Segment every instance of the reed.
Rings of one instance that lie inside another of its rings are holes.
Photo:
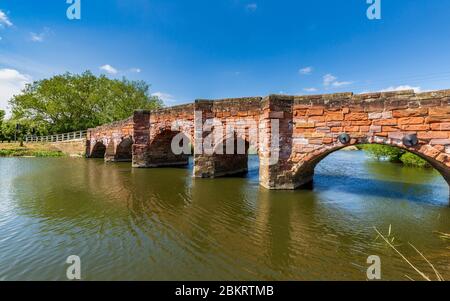
[[[396,246],[393,245],[394,237],[391,237],[391,232],[392,228],[390,224],[387,237],[380,232],[376,227],[373,227],[378,236],[377,238],[380,237],[385,241],[388,246],[392,249],[410,266],[426,281],[433,281],[433,279],[422,271],[416,266],[404,255],[398,250]],[[409,246],[413,248],[415,252],[419,254],[431,268],[435,274],[436,280],[434,281],[445,281],[441,274],[437,270],[431,262],[418,250],[415,246],[408,242]],[[410,277],[406,275],[404,276],[410,280],[414,280]],[[443,233],[446,235],[448,234]]]

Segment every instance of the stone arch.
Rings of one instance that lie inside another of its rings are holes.
[[[106,151],[107,147],[105,145],[102,141],[97,141],[94,145],[90,154],[90,158],[104,158],[105,156]]]
[[[194,176],[201,178],[213,178],[227,176],[233,176],[246,174],[248,171],[248,159],[250,143],[246,137],[239,136],[235,133],[233,136],[225,138],[214,146],[214,150],[213,154],[196,154],[194,165]]]
[[[184,145],[182,144],[186,141],[191,141],[188,135],[182,132],[178,131],[173,131],[169,129],[161,129],[157,134],[153,136],[147,148],[146,155],[147,167],[181,166],[189,165],[189,159],[190,151],[186,152],[182,149]],[[172,143],[174,140],[174,138],[180,138],[180,142],[179,147],[176,151],[172,149]],[[187,149],[190,149],[190,145],[187,145]]]
[[[315,167],[324,159],[329,155],[348,146],[353,146],[365,144],[371,144],[386,145],[398,148],[412,153],[427,161],[431,166],[439,172],[450,186],[450,171],[446,165],[438,161],[433,157],[429,156],[429,148],[432,146],[425,145],[414,147],[407,147],[402,144],[391,140],[380,142],[382,141],[375,141],[372,139],[359,139],[361,140],[354,141],[348,145],[342,145],[342,144],[330,146],[324,146],[305,156],[299,163],[295,164],[292,170],[292,180],[297,188],[302,187],[308,188],[312,187]]]
[[[132,147],[134,142],[133,141],[132,137],[125,137],[127,138],[123,138],[121,142],[117,145],[115,152],[114,160],[117,162],[131,162],[132,158]]]

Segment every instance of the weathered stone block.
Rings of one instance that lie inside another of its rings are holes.
[[[417,135],[419,139],[444,139],[449,138],[449,134],[447,132],[429,131],[427,132],[418,132]]]
[[[392,116],[395,118],[414,117],[426,116],[428,113],[428,108],[419,108],[415,109],[397,110],[395,110],[392,112]]]
[[[397,119],[381,119],[379,120],[374,120],[372,124],[376,126],[376,125],[381,126],[386,125],[384,126],[391,125],[389,126],[396,125],[398,124]]]
[[[342,113],[328,112],[326,115],[326,121],[343,121],[344,119],[344,114]]]
[[[407,117],[403,118],[399,118],[398,120],[398,124],[401,125],[419,124],[423,124],[425,121],[426,120],[422,117]]]
[[[312,109],[308,109],[306,113],[307,116],[320,116],[324,114],[324,110],[321,108],[310,108]]]
[[[450,145],[450,139],[433,139],[430,141],[430,145]]]

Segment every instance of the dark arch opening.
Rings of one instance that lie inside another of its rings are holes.
[[[185,166],[189,164],[190,148],[190,143],[184,145],[185,142],[190,141],[189,137],[182,133],[177,131],[164,130],[153,138],[149,146],[147,154],[147,160],[148,166],[153,167],[178,166]],[[178,146],[175,142],[176,149],[172,150],[172,143],[179,133],[182,135],[177,138],[183,138],[179,140]]]
[[[247,175],[249,170],[248,165],[249,157],[248,159],[250,145],[247,139],[239,137],[235,134],[234,136],[226,138],[217,144],[213,145],[213,149],[208,149],[208,146],[204,145],[203,149],[203,153],[195,155],[194,176],[198,178],[214,178],[221,177],[242,176]]]
[[[217,174],[222,174],[225,176],[245,176],[248,172],[248,163],[249,147],[250,145],[247,139],[239,138],[235,133],[234,137],[230,137],[226,139],[220,144],[216,147],[215,154],[215,167]],[[222,149],[222,154],[216,152]],[[227,148],[227,142],[230,145]]]
[[[105,156],[106,150],[106,146],[101,142],[97,142],[94,146],[91,153],[91,158],[104,158]]]
[[[378,193],[382,194],[384,190],[394,191],[390,187],[392,183],[398,183],[406,184],[394,178],[386,179],[382,177],[371,179],[369,178],[365,179],[358,178],[357,173],[358,168],[356,166],[353,171],[349,171],[356,162],[347,160],[343,162],[335,161],[332,164],[333,168],[329,170],[334,174],[334,171],[342,169],[345,174],[345,179],[339,179],[339,176],[327,176],[331,186],[341,180],[343,186],[348,186],[353,187],[346,190],[353,192],[358,183],[365,183],[364,186],[369,188],[372,193]],[[310,189],[314,187],[314,176],[317,165],[330,155],[343,149],[347,146],[342,146],[325,151],[306,163],[300,166],[294,176],[294,178],[297,183],[301,183],[300,187]],[[440,174],[450,188],[450,169],[443,164],[417,151],[413,151],[394,145],[385,145],[387,146],[397,148],[414,154],[428,162],[431,167],[429,170],[433,169]],[[410,185],[424,188],[428,183],[417,183],[413,184],[408,182]],[[405,166],[413,176],[415,173],[411,169]],[[367,183],[373,183],[372,187]],[[343,166],[343,164],[350,164],[347,166]],[[339,161],[339,157],[334,159]],[[351,150],[348,154],[352,154]]]
[[[115,161],[124,162],[131,162],[132,158],[132,148],[133,142],[132,138],[128,137],[128,138],[123,139],[117,147],[115,157]]]

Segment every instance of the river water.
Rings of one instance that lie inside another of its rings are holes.
[[[410,261],[433,278],[433,271],[408,243],[412,244],[428,258],[445,279],[450,280],[450,241],[439,236],[436,232],[450,233],[450,215],[448,186],[437,171],[411,168],[385,162],[375,162],[359,151],[349,152],[341,151],[330,155],[317,166],[314,190],[268,191],[258,185],[258,157],[250,157],[250,171],[247,177],[198,180],[191,177],[192,168],[132,169],[129,163],[107,164],[100,160],[57,158],[0,158],[0,280],[66,280],[67,256],[74,255],[80,256],[82,280],[366,280],[367,256],[376,255],[381,259],[382,280],[420,279],[416,272],[378,237],[373,227],[387,235],[391,224],[390,240]]]

